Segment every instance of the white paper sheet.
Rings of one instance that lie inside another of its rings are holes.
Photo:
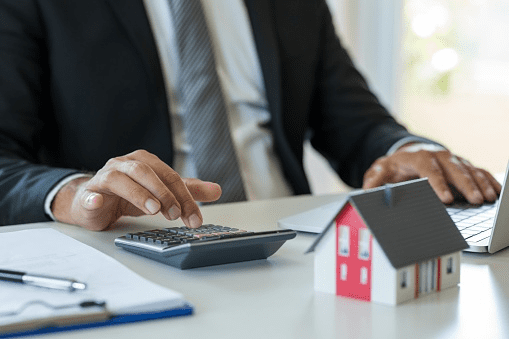
[[[115,260],[99,251],[55,230],[48,228],[18,231],[0,234],[0,268],[10,270],[60,277],[68,277],[87,284],[87,288],[83,291],[69,292],[29,286],[21,284],[0,281],[0,314],[19,309],[31,301],[39,300],[56,306],[78,304],[86,300],[105,301],[110,312],[114,314],[121,314],[168,310],[186,304],[181,294],[155,284],[139,276]],[[79,308],[56,311],[41,305],[34,304],[26,308],[21,314],[14,316],[0,316],[0,325],[79,311]]]

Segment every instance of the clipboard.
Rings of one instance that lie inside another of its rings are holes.
[[[76,330],[187,315],[193,314],[193,308],[180,293],[153,283],[139,276],[112,258],[99,251],[55,230],[47,228],[18,231],[0,234],[0,267],[8,269],[17,269],[42,274],[70,276],[86,283],[88,289],[74,292],[58,291],[10,282],[0,282],[0,339],[47,333]]]
[[[0,327],[0,339],[13,338],[43,334],[79,330],[99,327],[119,325],[129,323],[188,315],[193,314],[193,308],[190,304],[186,304],[180,307],[174,309],[157,312],[132,314],[114,315],[107,310],[107,307],[91,307],[89,312],[41,319],[34,321],[28,321],[11,324]]]

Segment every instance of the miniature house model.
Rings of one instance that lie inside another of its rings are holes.
[[[436,195],[426,179],[419,179],[352,194],[339,209],[334,219],[325,229],[307,252],[315,251],[314,282],[315,290],[331,293],[341,296],[386,304],[393,305],[430,293],[437,292],[459,284],[461,250],[469,247],[449,216],[444,206]]]

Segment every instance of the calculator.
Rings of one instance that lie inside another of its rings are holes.
[[[206,224],[198,228],[178,227],[166,228],[130,233],[115,239],[115,245],[126,250],[181,269],[185,269],[267,258],[272,255],[288,240],[295,238],[296,232],[292,230],[276,230],[257,232],[253,232],[235,228],[211,224]]]

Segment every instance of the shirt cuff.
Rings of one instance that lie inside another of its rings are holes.
[[[45,201],[44,207],[46,215],[48,215],[53,221],[57,221],[53,214],[51,210],[51,205],[56,195],[61,188],[71,181],[79,178],[86,177],[92,177],[92,175],[88,174],[81,173],[77,173],[66,177],[56,184],[53,188],[47,195]]]
[[[417,143],[430,145],[434,145],[440,147],[445,150],[446,148],[442,145],[425,138],[414,136],[409,136],[411,137],[406,137],[401,139],[391,146],[389,150],[387,151],[386,155],[389,156],[393,154],[402,147],[410,143]]]

